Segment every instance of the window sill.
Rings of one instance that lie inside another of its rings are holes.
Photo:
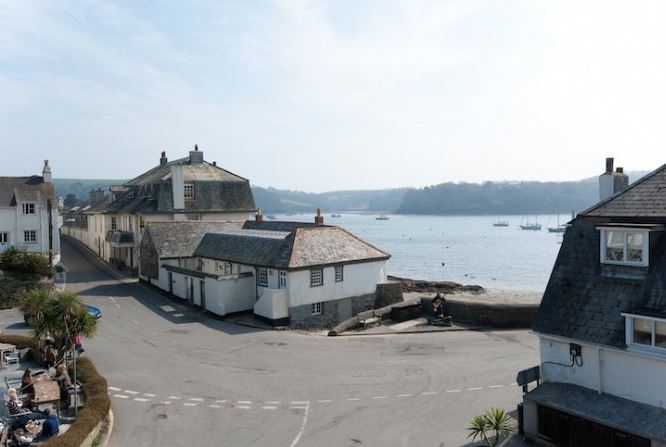
[[[310,286],[311,288],[316,287],[321,287],[325,284],[317,284],[315,285],[311,284]]]
[[[627,347],[627,351],[634,354],[638,354],[644,357],[662,360],[666,360],[666,348],[652,347],[652,346],[632,344]]]
[[[605,277],[635,280],[643,280],[647,278],[648,272],[648,266],[631,265],[623,264],[613,264],[601,263],[601,275]]]

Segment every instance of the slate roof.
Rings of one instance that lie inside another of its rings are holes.
[[[536,332],[621,348],[625,348],[625,321],[621,313],[643,308],[659,311],[666,309],[666,236],[663,231],[650,232],[649,264],[648,268],[610,265],[600,263],[600,232],[596,227],[611,224],[666,224],[666,176],[666,164],[642,179],[623,192],[578,215],[566,230],[561,247],[539,309],[534,326]]]
[[[52,183],[44,183],[42,176],[30,176],[28,177],[0,177],[0,207],[6,207],[15,206],[19,203],[24,202],[31,202],[46,203],[47,198],[56,196],[54,187]]]
[[[192,257],[197,247],[206,233],[213,233],[226,230],[239,229],[242,225],[238,223],[190,221],[183,222],[151,222],[146,224],[144,237],[149,236],[157,252],[161,258]]]
[[[206,234],[193,255],[245,264],[282,269],[301,269],[315,266],[389,259],[390,255],[361,240],[340,227],[308,225],[304,229],[295,223],[275,222],[268,222],[266,226],[246,223],[242,230],[222,232],[218,234]],[[252,229],[258,227],[283,229],[295,227],[292,231],[262,230]]]
[[[582,213],[589,216],[640,217],[666,217],[666,164],[633,183],[624,191],[617,194],[587,210]]]

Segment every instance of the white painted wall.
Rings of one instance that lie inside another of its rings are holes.
[[[219,279],[206,278],[206,309],[218,315],[223,316],[229,313],[252,310],[256,300],[255,295],[255,286],[254,277],[247,277],[230,276]]]
[[[324,272],[324,286],[310,287],[310,270],[289,271],[287,283],[290,307],[311,304],[315,302],[321,302],[375,293],[377,283],[386,282],[385,260],[365,263],[349,264],[344,266],[344,281],[336,283],[335,278],[334,267],[325,267]]]
[[[274,320],[277,319],[289,317],[289,301],[287,291],[287,289],[268,289],[262,288],[263,292],[258,300],[254,305],[254,313],[261,316]]]
[[[4,207],[0,208],[0,232],[9,232],[9,239],[7,244],[0,244],[0,253],[11,246],[15,246],[20,249],[36,253],[40,253],[48,255],[49,249],[49,221],[48,210],[46,206],[40,203],[30,202],[35,204],[35,214],[23,215],[22,203],[18,203],[16,207]],[[54,203],[52,210],[52,228],[53,260],[55,264],[60,261],[60,247],[59,226],[60,218],[57,203]],[[24,243],[24,230],[35,230],[37,239],[36,243]]]
[[[619,349],[588,345],[572,339],[571,342],[581,344],[583,351],[583,367],[568,368],[542,363],[542,374],[544,381],[569,383],[666,409],[666,387],[664,387],[664,378],[666,378],[666,354],[648,354]],[[540,335],[540,346],[542,362],[553,361],[560,363],[569,364],[569,340],[567,340]]]

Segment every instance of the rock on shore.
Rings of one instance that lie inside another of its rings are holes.
[[[418,280],[393,276],[389,275],[387,279],[394,281],[399,281],[402,286],[403,292],[435,293],[438,292],[449,294],[466,292],[474,294],[481,294],[485,292],[484,288],[478,285],[463,285],[455,282],[447,281],[436,281]]]

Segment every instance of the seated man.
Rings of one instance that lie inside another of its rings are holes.
[[[28,409],[23,407],[14,388],[10,388],[8,391],[8,400],[7,404],[8,416],[15,418],[11,425],[14,429],[21,427],[24,427],[27,422],[31,420],[42,419],[44,416],[40,413],[33,413]]]
[[[43,422],[42,426],[42,430],[39,436],[34,440],[38,441],[42,441],[57,435],[59,434],[59,421],[57,415],[52,413],[50,408],[44,409],[44,415],[46,415],[46,418]]]
[[[57,366],[55,379],[58,383],[60,390],[60,399],[66,406],[68,403],[68,390],[72,388],[73,386],[65,365],[61,363]]]

